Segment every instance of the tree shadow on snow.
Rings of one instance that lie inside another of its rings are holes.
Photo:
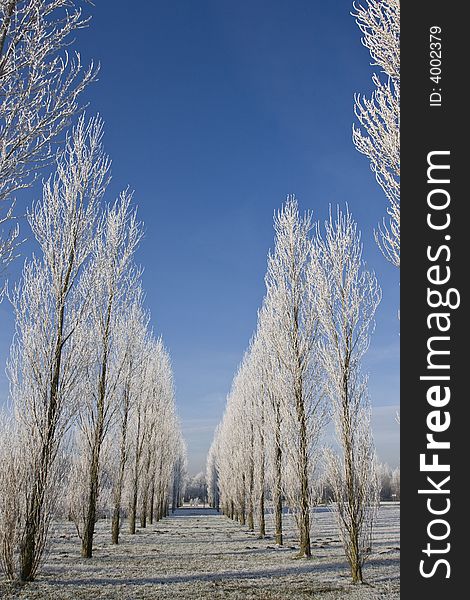
[[[294,567],[285,567],[252,571],[232,571],[175,576],[164,576],[126,579],[125,577],[119,578],[93,578],[89,577],[81,579],[59,580],[48,580],[49,585],[70,586],[83,586],[126,585],[131,586],[152,585],[165,585],[187,583],[198,581],[217,582],[228,580],[257,580],[281,578],[286,576],[303,574],[336,576],[341,573],[347,573],[347,565],[343,562],[338,562],[319,565],[314,559],[303,564],[299,564]],[[383,565],[384,561],[369,560],[367,564],[371,567]],[[386,561],[387,566],[395,566],[399,565],[399,560],[394,558]],[[390,580],[389,576],[385,579]]]

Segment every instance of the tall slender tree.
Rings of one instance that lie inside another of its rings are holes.
[[[136,529],[139,493],[142,478],[143,464],[145,453],[145,445],[147,437],[148,421],[147,416],[150,410],[149,404],[151,384],[150,380],[151,364],[151,358],[154,352],[154,339],[149,335],[145,341],[145,347],[144,358],[141,364],[142,368],[142,374],[138,384],[137,400],[130,424],[130,446],[129,469],[129,487],[128,491],[129,495],[129,532],[135,535]]]
[[[208,490],[208,500],[210,507],[219,511],[220,501],[220,497],[217,466],[218,445],[218,441],[220,426],[218,426],[214,436],[214,439],[209,449],[206,464],[206,478]]]
[[[132,195],[126,190],[114,204],[106,209],[96,240],[93,257],[83,279],[83,294],[91,298],[91,310],[88,324],[90,356],[85,385],[86,398],[80,408],[80,426],[88,441],[88,495],[82,534],[82,556],[89,559],[92,555],[93,542],[99,486],[101,446],[108,432],[117,408],[116,394],[120,381],[125,358],[120,354],[117,342],[119,318],[126,295],[132,295],[139,280],[140,274],[133,264],[134,254],[142,235],[141,229],[131,205]]]
[[[328,394],[331,402],[340,454],[329,453],[329,479],[334,495],[334,509],[336,513],[345,551],[350,566],[353,582],[363,582],[362,568],[371,546],[371,533],[379,498],[380,489],[370,422],[370,403],[367,391],[367,377],[363,374],[361,366],[362,359],[368,348],[374,315],[381,298],[381,291],[374,274],[366,269],[362,261],[362,248],[356,224],[347,210],[344,214],[338,207],[336,217],[331,216],[325,224],[325,233],[324,237],[317,231],[314,249],[315,280],[320,291],[318,295],[318,314],[322,329],[321,357],[326,376]]]
[[[118,544],[121,525],[122,511],[122,497],[130,448],[129,433],[129,425],[135,405],[138,401],[139,385],[138,381],[142,376],[142,364],[144,360],[145,342],[149,318],[142,306],[143,294],[140,287],[137,287],[128,310],[122,311],[121,322],[117,324],[118,337],[122,336],[122,350],[124,361],[122,369],[122,384],[117,401],[116,419],[114,427],[117,461],[113,481],[112,544]]]
[[[9,568],[10,575],[14,572],[21,581],[34,580],[46,544],[54,500],[57,457],[65,434],[76,409],[78,384],[84,373],[85,348],[80,331],[91,307],[88,299],[80,294],[78,284],[85,264],[93,249],[93,236],[100,200],[107,186],[109,162],[101,147],[102,125],[99,119],[93,119],[88,123],[82,118],[68,138],[65,149],[57,156],[56,174],[45,181],[42,200],[34,205],[27,217],[41,254],[25,262],[21,281],[10,296],[16,318],[16,332],[8,368],[16,417],[18,422],[19,440],[24,452],[24,463],[21,482],[16,491],[23,497],[19,528],[19,566]],[[7,559],[13,565],[13,556]]]
[[[261,379],[263,387],[263,393],[266,398],[266,426],[264,439],[268,442],[267,455],[272,483],[271,488],[271,493],[273,504],[275,544],[279,546],[283,546],[283,465],[284,461],[283,454],[284,445],[282,436],[284,413],[282,409],[282,389],[280,369],[281,365],[279,358],[273,350],[271,342],[273,334],[273,329],[276,325],[273,319],[273,313],[270,308],[271,296],[265,299],[258,316],[259,364]]]
[[[316,305],[316,289],[314,280],[310,277],[311,243],[310,234],[312,227],[311,215],[300,216],[297,201],[291,195],[275,218],[275,248],[268,258],[266,281],[268,305],[272,315],[271,320],[277,325],[271,329],[270,345],[280,364],[283,379],[286,383],[283,399],[284,424],[293,443],[285,444],[291,468],[295,475],[295,495],[292,499],[296,504],[300,538],[299,556],[311,557],[310,526],[312,459],[312,450],[316,443],[325,416],[322,396],[319,392],[319,380],[316,348],[318,339],[318,319]]]

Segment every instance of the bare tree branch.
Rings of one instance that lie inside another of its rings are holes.
[[[2,225],[11,220],[12,196],[18,191],[32,184],[41,168],[52,163],[56,150],[54,142],[79,109],[79,95],[96,77],[98,69],[92,64],[84,70],[78,53],[70,53],[68,48],[73,42],[74,33],[88,24],[89,18],[83,18],[79,0],[11,0],[0,2],[0,203],[8,205],[0,219],[0,262],[4,269],[15,256],[15,249],[19,242],[19,229],[15,226],[8,231],[1,229]]]
[[[363,35],[362,43],[368,48],[373,61],[372,65],[380,67],[381,75],[375,73],[372,78],[375,90],[369,99],[357,94],[355,98],[355,114],[360,127],[353,125],[353,140],[357,150],[369,158],[371,168],[388,201],[387,216],[374,234],[376,242],[387,260],[399,268],[400,263],[400,80],[400,57],[399,53],[400,35],[400,0],[367,0],[364,6],[354,4],[356,21]]]

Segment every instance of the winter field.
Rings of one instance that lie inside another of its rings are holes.
[[[109,522],[101,519],[97,524],[93,559],[80,559],[80,543],[72,523],[60,522],[54,528],[52,548],[36,581],[21,588],[9,587],[3,579],[0,584],[0,597],[6,599],[40,600],[137,599],[141,600],[256,599],[264,600],[305,599],[391,600],[399,598],[399,504],[385,504],[380,507],[372,551],[364,569],[365,584],[352,585],[332,513],[321,507],[315,511],[313,522],[312,560],[296,559],[296,542],[292,520],[288,516],[285,521],[286,543],[283,549],[276,548],[271,537],[261,540],[241,526],[209,509],[187,507],[180,509],[172,516],[144,529],[139,529],[135,536],[127,535],[125,523],[119,547],[110,544]]]
[[[382,505],[374,541],[371,528],[381,499],[400,499],[400,470],[382,463],[381,442],[373,440],[372,407],[398,405],[398,275],[400,263],[400,0],[359,0],[335,10],[336,3],[258,3],[233,3],[230,13],[207,1],[201,11],[175,3],[149,2],[145,16],[121,2],[114,12],[86,0],[0,0],[0,387],[0,600],[160,599],[374,599],[399,597],[399,505]],[[122,102],[115,102],[114,68],[122,74],[122,36],[127,40]],[[366,158],[374,177],[360,179],[352,146]],[[182,503],[197,499],[222,508],[238,521],[232,521],[212,510]],[[266,538],[252,532],[258,511],[263,535],[267,498],[270,503]],[[328,508],[313,508],[320,498],[334,500],[340,530]],[[75,35],[89,27],[82,60]],[[279,43],[280,37],[300,36],[300,47]],[[100,80],[105,85],[82,100],[82,92]],[[396,268],[394,275],[378,266],[386,260]],[[100,63],[111,65],[106,77],[99,76]],[[398,422],[386,427],[398,441]],[[269,213],[274,216],[271,235],[265,226]],[[116,129],[107,139],[104,121]],[[183,506],[169,518],[167,508]],[[317,92],[324,81],[329,93]]]

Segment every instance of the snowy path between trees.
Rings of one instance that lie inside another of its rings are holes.
[[[182,507],[172,516],[138,531],[134,536],[128,535],[125,522],[118,547],[110,543],[110,524],[104,520],[97,522],[94,555],[91,560],[80,558],[80,543],[72,523],[64,522],[54,525],[52,549],[37,580],[22,589],[9,589],[4,582],[0,582],[0,598],[30,600],[89,600],[94,599],[121,600],[211,600],[221,599],[298,600],[309,599],[330,600],[337,599],[362,600],[399,599],[399,505],[383,505],[380,510],[371,557],[365,567],[366,585],[352,586],[332,513],[325,508],[318,508],[314,514],[312,560],[296,559],[296,544],[291,517],[286,518],[286,544],[284,549],[275,548],[272,536],[261,540],[245,528],[210,509]],[[271,525],[268,519],[268,534]]]

